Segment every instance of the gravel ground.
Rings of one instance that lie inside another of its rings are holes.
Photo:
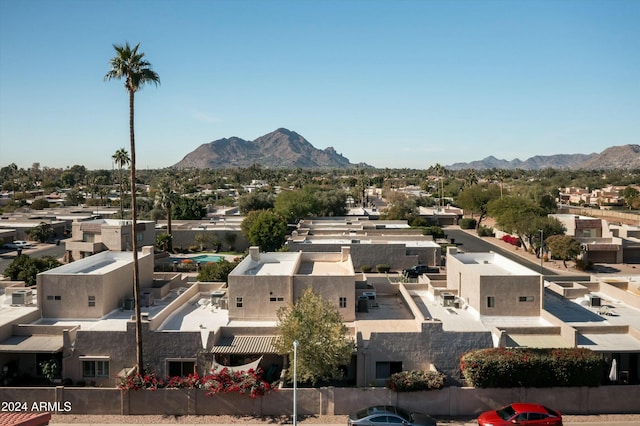
[[[130,416],[106,415],[84,415],[58,414],[52,416],[50,424],[62,423],[75,424],[253,424],[278,425],[291,424],[291,416],[271,417],[229,416],[170,416],[152,415]],[[609,414],[585,416],[565,415],[562,420],[566,423],[590,423],[597,422],[602,423],[615,422],[631,422],[635,424],[640,424],[640,413],[638,414]],[[336,415],[334,416],[299,416],[298,423],[310,425],[315,424],[340,424],[345,425],[347,421],[347,415]],[[438,418],[438,424],[466,422],[475,423],[475,417],[461,417],[459,418]]]

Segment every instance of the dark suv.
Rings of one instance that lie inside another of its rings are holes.
[[[404,270],[402,272],[403,277],[408,278],[416,278],[420,275],[427,273],[439,273],[439,267],[432,267],[424,264],[420,264]]]

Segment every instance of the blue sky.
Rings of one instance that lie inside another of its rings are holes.
[[[353,163],[362,162],[381,168],[421,168],[477,160],[490,155],[509,160],[544,155],[600,152],[613,145],[640,144],[640,0],[527,1],[307,0],[289,1],[123,0],[0,0],[0,167],[13,163],[26,169],[37,162],[43,167],[68,167],[79,163],[90,169],[112,168],[111,156],[121,147],[129,150],[127,94],[121,81],[103,82],[115,44],[138,43],[162,81],[160,87],[146,86],[136,96],[136,149],[138,169],[170,167],[203,143],[235,135],[248,141],[282,127],[295,131],[321,150],[331,145]]]

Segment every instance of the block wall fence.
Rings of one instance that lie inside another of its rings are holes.
[[[425,412],[434,416],[476,416],[481,412],[519,401],[536,402],[550,406],[570,415],[586,415],[620,413],[640,414],[640,386],[614,386],[567,388],[522,388],[482,389],[458,387],[449,387],[435,391],[398,393],[382,388],[303,388],[297,390],[297,411],[299,416],[336,415],[345,415],[364,407],[381,404],[397,405],[410,410]],[[28,411],[47,411],[58,414],[151,415],[222,415],[259,416],[292,415],[293,389],[284,389],[253,399],[246,395],[230,394],[207,396],[202,389],[170,389],[127,391],[111,388],[52,387],[46,388],[11,388],[1,387],[0,392],[0,402],[3,410],[13,407],[26,407]]]

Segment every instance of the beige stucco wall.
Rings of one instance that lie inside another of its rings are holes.
[[[250,275],[229,275],[228,280],[228,297],[229,320],[277,320],[276,314],[278,309],[294,302],[293,293],[293,276],[279,275],[260,276]],[[270,297],[282,297],[284,301],[270,301]],[[237,307],[237,298],[242,297],[242,307]]]
[[[56,269],[50,270],[43,274],[38,274],[37,279],[39,291],[38,300],[42,310],[42,316],[46,318],[100,318],[112,311],[121,307],[125,299],[133,296],[133,262],[128,262],[122,266],[106,271],[102,274],[90,274],[56,273]],[[141,289],[151,288],[153,284],[153,251],[148,249],[139,254],[139,280]],[[88,296],[95,296],[95,306],[88,307]],[[59,296],[59,300],[54,299]]]
[[[453,290],[481,315],[493,316],[497,315],[518,316],[539,316],[542,308],[543,300],[542,296],[543,288],[541,277],[537,274],[527,275],[505,275],[487,274],[475,265],[468,266],[455,257],[456,250],[450,250],[451,255],[447,256],[447,288]],[[487,297],[494,297],[495,306],[490,309],[487,305]],[[533,297],[533,300],[524,302],[519,301],[520,296]]]

